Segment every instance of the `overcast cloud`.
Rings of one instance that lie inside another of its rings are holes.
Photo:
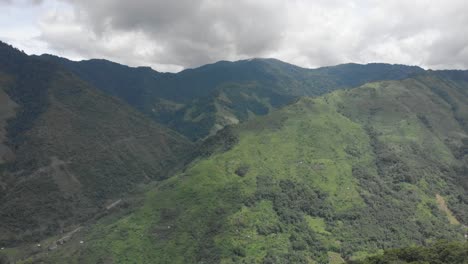
[[[0,19],[0,39],[15,45],[29,53],[51,53],[75,59],[104,58],[130,65],[148,65],[160,71],[175,71],[189,67],[194,67],[220,60],[235,60],[253,57],[272,57],[305,67],[317,67],[349,62],[365,63],[372,62],[382,62],[418,65],[428,68],[468,68],[468,0],[425,1],[419,0],[391,0],[387,1],[365,0],[359,1],[313,0],[176,0],[42,0],[0,0],[0,10],[4,15]]]

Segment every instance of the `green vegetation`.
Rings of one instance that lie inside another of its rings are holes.
[[[43,55],[39,58],[58,63],[104,92],[119,97],[138,110],[161,123],[165,124],[189,138],[193,140],[203,139],[228,125],[236,124],[240,121],[245,121],[254,116],[264,115],[275,109],[286,105],[294,101],[300,96],[316,96],[338,89],[358,86],[370,81],[385,80],[399,80],[414,74],[424,72],[421,68],[412,66],[381,64],[374,63],[365,65],[347,64],[316,69],[305,69],[273,59],[256,59],[233,62],[222,61],[193,69],[188,69],[176,74],[157,72],[145,67],[133,68],[103,60],[92,60],[76,62],[49,55]]]
[[[14,153],[0,165],[0,248],[0,262],[17,261],[24,263],[131,263],[341,263],[347,261],[374,263],[442,261],[444,256],[455,262],[464,257],[465,246],[457,243],[433,244],[441,240],[463,241],[468,221],[468,134],[468,75],[460,71],[421,72],[421,68],[398,65],[375,64],[363,65],[349,64],[312,70],[304,69],[270,59],[258,59],[234,62],[220,62],[175,74],[157,73],[148,68],[132,68],[100,60],[74,62],[48,56],[30,57],[0,42],[0,84],[5,98],[15,101],[18,106],[14,115],[10,114],[0,147],[6,146]],[[195,145],[176,132],[154,122],[155,119],[194,140],[209,137]],[[65,244],[46,249],[73,232]],[[149,186],[134,189],[139,183],[159,180]],[[323,95],[315,98],[297,98],[305,96]],[[409,247],[401,250],[389,250],[398,247]],[[427,249],[419,245],[434,245]],[[354,89],[344,88],[363,85]]]
[[[64,230],[69,226],[92,218],[103,211],[106,205],[111,201],[119,198],[142,182],[167,178],[191,158],[190,149],[192,145],[189,141],[177,133],[159,125],[124,103],[92,88],[72,74],[63,70],[59,66],[29,56],[5,44],[0,43],[0,76],[2,80],[0,89],[17,104],[15,117],[7,121],[6,128],[6,137],[1,136],[0,146],[5,145],[13,152],[7,161],[0,166],[0,247],[9,247],[25,242],[36,241]]]
[[[447,80],[431,73],[408,80],[372,83],[356,89],[339,91],[317,98],[302,98],[297,103],[222,132],[229,137],[229,144],[223,143],[221,135],[205,148],[207,155],[196,160],[182,173],[165,181],[149,192],[141,208],[117,221],[97,223],[87,234],[85,247],[74,251],[71,263],[91,262],[142,263],[342,263],[343,259],[356,259],[379,253],[382,249],[425,244],[442,239],[463,240],[464,226],[450,223],[446,213],[439,209],[436,198],[437,193],[446,198],[447,206],[459,222],[466,223],[466,189],[460,182],[463,177],[459,174],[466,162],[459,149],[464,147],[465,129],[460,121],[468,115],[464,83]],[[433,83],[444,84],[445,98],[434,92]],[[71,247],[63,251],[57,250],[48,260],[60,260]]]
[[[452,242],[440,241],[426,247],[416,246],[399,249],[386,250],[383,254],[371,257],[361,261],[351,262],[357,264],[388,264],[397,263],[401,264],[410,263],[445,264],[464,264],[468,263],[468,244],[460,242]]]

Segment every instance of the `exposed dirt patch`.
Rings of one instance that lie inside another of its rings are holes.
[[[122,201],[122,199],[118,199],[118,200],[113,202],[110,204],[106,206],[106,210],[110,210],[115,207],[119,205]]]
[[[460,223],[455,217],[451,211],[448,207],[444,198],[438,194],[436,194],[436,199],[439,209],[445,213],[446,213],[448,219],[450,223],[451,224],[455,225],[459,225]]]
[[[32,177],[47,175],[50,175],[63,193],[70,195],[75,193],[79,191],[81,187],[81,184],[74,174],[69,171],[68,166],[69,163],[61,160],[56,157],[51,157],[51,162],[48,166],[40,168],[33,173]]]

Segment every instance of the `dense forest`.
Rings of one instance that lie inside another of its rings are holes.
[[[306,69],[271,59],[257,59],[232,62],[223,61],[178,73],[160,73],[147,68],[134,68],[102,60],[75,62],[49,55],[29,56],[11,46],[0,43],[0,99],[11,103],[0,109],[0,146],[7,154],[0,157],[0,262],[50,263],[125,263],[346,263],[458,263],[466,257],[465,237],[468,220],[468,151],[468,75],[466,71],[427,71],[415,66],[380,64],[347,64],[316,69]]]
[[[350,262],[350,264],[391,264],[395,263],[404,264],[408,263],[419,264],[425,263],[430,264],[464,264],[468,263],[468,243],[456,242],[440,241],[426,247],[420,246],[416,246],[399,249],[385,250],[383,254],[371,257],[361,261]]]
[[[64,69],[59,65],[29,56],[5,43],[0,44],[0,88],[8,100],[15,102],[14,117],[7,119],[4,126],[5,136],[1,138],[0,145],[10,150],[9,158],[4,162],[0,158],[0,247],[9,246],[35,241],[64,231],[69,226],[91,219],[102,210],[109,201],[119,198],[142,182],[165,177],[190,159],[190,149],[192,145],[187,139],[175,132],[154,122],[122,102],[102,93]]]

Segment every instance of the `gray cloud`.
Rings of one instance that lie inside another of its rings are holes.
[[[408,1],[404,0],[386,1],[368,0],[358,1],[320,0],[316,1],[298,0],[240,0],[236,1],[210,0],[181,0],[177,1],[151,0],[127,1],[103,0],[62,0],[58,8],[49,10],[40,21],[40,40],[46,43],[51,51],[67,56],[87,58],[102,57],[133,65],[146,64],[161,70],[176,70],[186,67],[193,67],[223,59],[233,60],[251,57],[274,57],[307,67],[314,67],[349,62],[380,62],[415,64],[431,68],[468,68],[468,36],[466,28],[468,24],[468,5],[465,0],[426,1],[422,0]]]
[[[139,60],[143,57],[148,60],[161,64],[179,65],[185,67],[191,67],[221,59],[232,59],[265,55],[267,51],[278,48],[282,38],[281,32],[285,32],[285,26],[278,16],[282,3],[255,1],[193,1],[189,0],[173,1],[140,1],[136,3],[132,1],[88,1],[70,1],[73,12],[64,16],[60,14],[50,14],[43,22],[41,38],[50,44],[51,48],[63,50],[70,49],[85,56],[96,55],[92,50],[100,50],[105,53],[121,50],[126,61],[131,60]],[[126,51],[115,46],[129,47],[121,41],[129,36],[130,45],[134,45],[132,38],[137,38],[137,45]],[[76,37],[70,36],[72,31],[76,33]],[[142,54],[138,55],[142,50],[147,50]]]
[[[25,5],[30,4],[37,5],[42,4],[43,0],[0,0],[0,4],[8,4]]]

